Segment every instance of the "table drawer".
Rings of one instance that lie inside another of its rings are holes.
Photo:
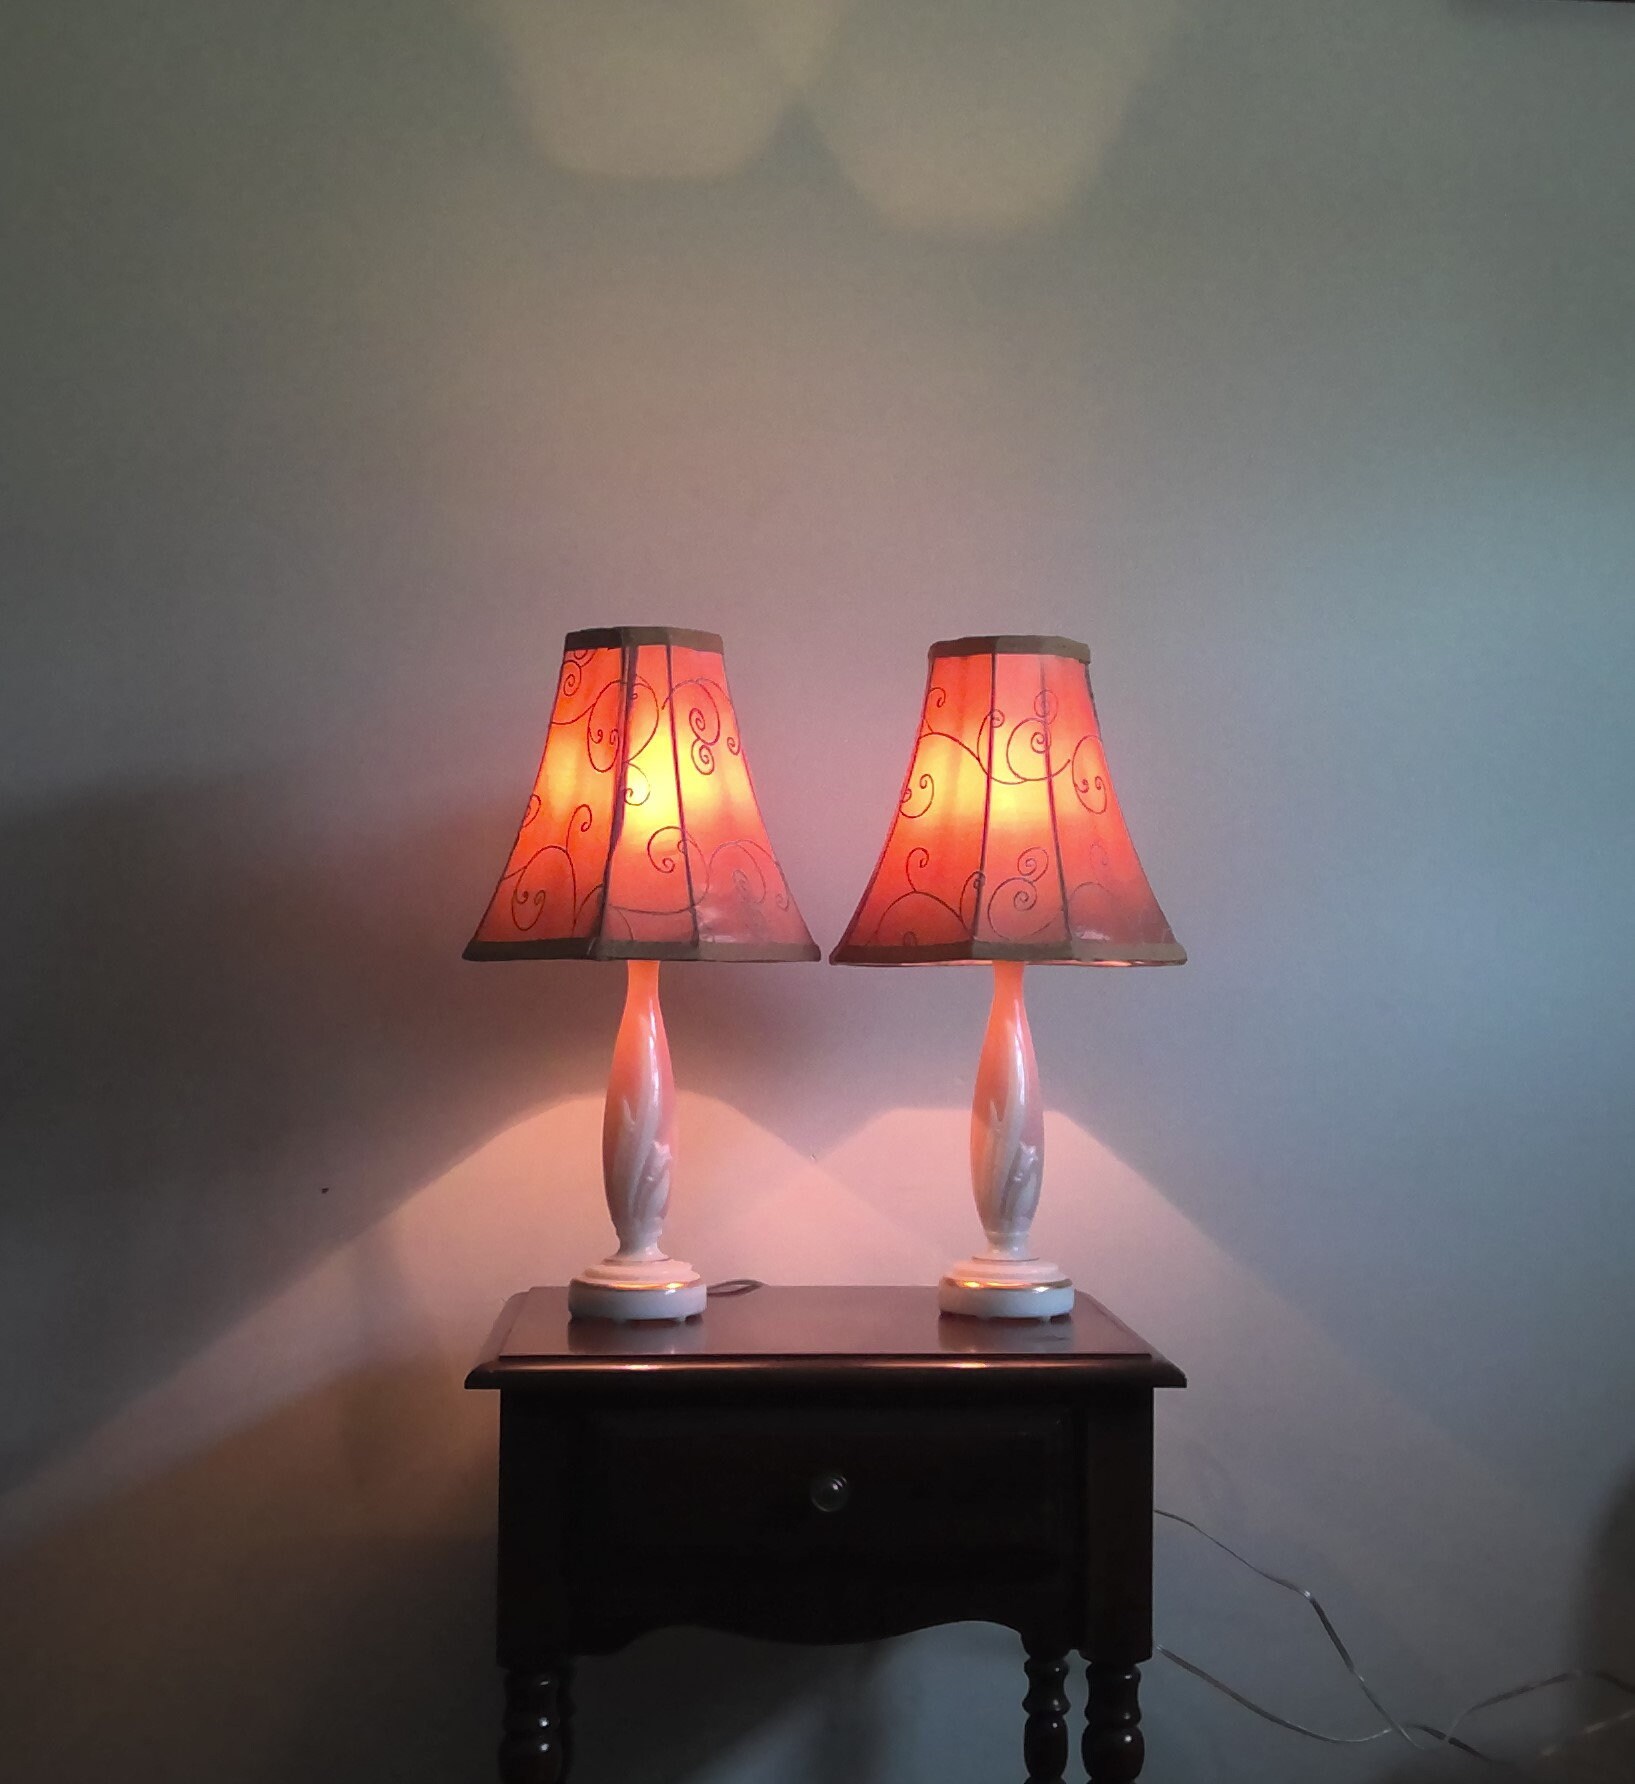
[[[1028,1559],[1059,1565],[1070,1542],[1070,1502],[1074,1495],[1068,1416],[1050,1409],[1001,1412],[873,1407],[848,1410],[682,1412],[665,1409],[595,1416],[573,1467],[576,1521],[586,1542],[612,1543],[629,1556],[716,1565],[867,1558],[884,1567],[946,1561],[1010,1567]]]

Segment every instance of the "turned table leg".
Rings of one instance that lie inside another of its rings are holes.
[[[506,1700],[499,1756],[500,1784],[562,1784],[567,1777],[567,1732],[571,1706],[569,1696],[571,1665],[565,1661],[548,1670],[510,1670],[506,1675]]]
[[[1140,1729],[1139,1672],[1136,1668],[1090,1662],[1087,1666],[1086,1725],[1083,1740],[1083,1761],[1091,1784],[1130,1784],[1139,1777],[1144,1761],[1144,1738]]]
[[[1064,1688],[1069,1668],[1066,1656],[1040,1655],[1029,1650],[1025,1664],[1029,1687],[1023,1705],[1027,1718],[1024,1739],[1024,1754],[1029,1784],[1062,1784],[1069,1754],[1068,1726],[1066,1718],[1069,1706]]]

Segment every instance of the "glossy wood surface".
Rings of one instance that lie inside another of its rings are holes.
[[[569,1319],[564,1288],[533,1288],[510,1300],[466,1386],[499,1389],[694,1394],[703,1389],[752,1391],[759,1377],[785,1391],[796,1385],[864,1389],[867,1378],[887,1391],[959,1387],[960,1392],[1004,1397],[1069,1392],[1078,1387],[1183,1387],[1186,1379],[1177,1368],[1097,1302],[1080,1293],[1070,1316],[1045,1322],[982,1321],[939,1314],[933,1287],[767,1287],[743,1295],[713,1297],[703,1318],[679,1323],[630,1325]]]

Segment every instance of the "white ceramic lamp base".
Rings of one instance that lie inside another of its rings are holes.
[[[569,1306],[572,1316],[620,1321],[679,1320],[704,1312],[706,1286],[690,1265],[665,1256],[659,1242],[669,1199],[675,1144],[675,1089],[658,991],[658,962],[632,959],[628,964],[627,995],[609,1076],[603,1121],[603,1169],[606,1200],[619,1243],[616,1254],[582,1271],[569,1285]]]
[[[687,1263],[665,1258],[642,1264],[611,1259],[587,1269],[571,1281],[568,1292],[569,1311],[574,1317],[627,1321],[680,1320],[703,1313],[705,1307],[706,1285]]]
[[[1043,1110],[1034,1051],[1023,998],[1023,963],[996,960],[994,993],[980,1061],[972,1110],[971,1159],[973,1189],[979,1217],[989,1243],[987,1251],[952,1265],[939,1283],[939,1307],[946,1313],[989,1319],[1049,1319],[1072,1311],[1073,1285],[1060,1267],[1033,1255],[1029,1234],[1040,1196],[1043,1161]]]
[[[1049,1319],[1071,1312],[1075,1293],[1072,1283],[1057,1265],[1040,1260],[1001,1260],[977,1255],[950,1266],[938,1285],[938,1305],[943,1312],[984,1319]]]

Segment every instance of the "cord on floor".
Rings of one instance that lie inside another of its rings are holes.
[[[1185,1516],[1160,1509],[1154,1515],[1192,1531],[1258,1577],[1305,1600],[1317,1618],[1326,1637],[1355,1683],[1386,1725],[1359,1736],[1334,1735],[1310,1728],[1269,1710],[1203,1668],[1159,1643],[1154,1652],[1272,1725],[1330,1745],[1359,1745],[1394,1736],[1419,1753],[1446,1747],[1519,1778],[1536,1777],[1529,1769],[1483,1751],[1457,1736],[1457,1729],[1474,1715],[1541,1691],[1573,1682],[1598,1682],[1635,1700],[1635,1685],[1603,1669],[1569,1669],[1490,1695],[1465,1708],[1445,1730],[1397,1718],[1366,1679],[1321,1603],[1308,1588],[1256,1565],[1219,1538]],[[1588,1724],[1540,1751],[1538,1759],[1552,1758],[1569,1745],[1635,1717],[1635,1706]]]

